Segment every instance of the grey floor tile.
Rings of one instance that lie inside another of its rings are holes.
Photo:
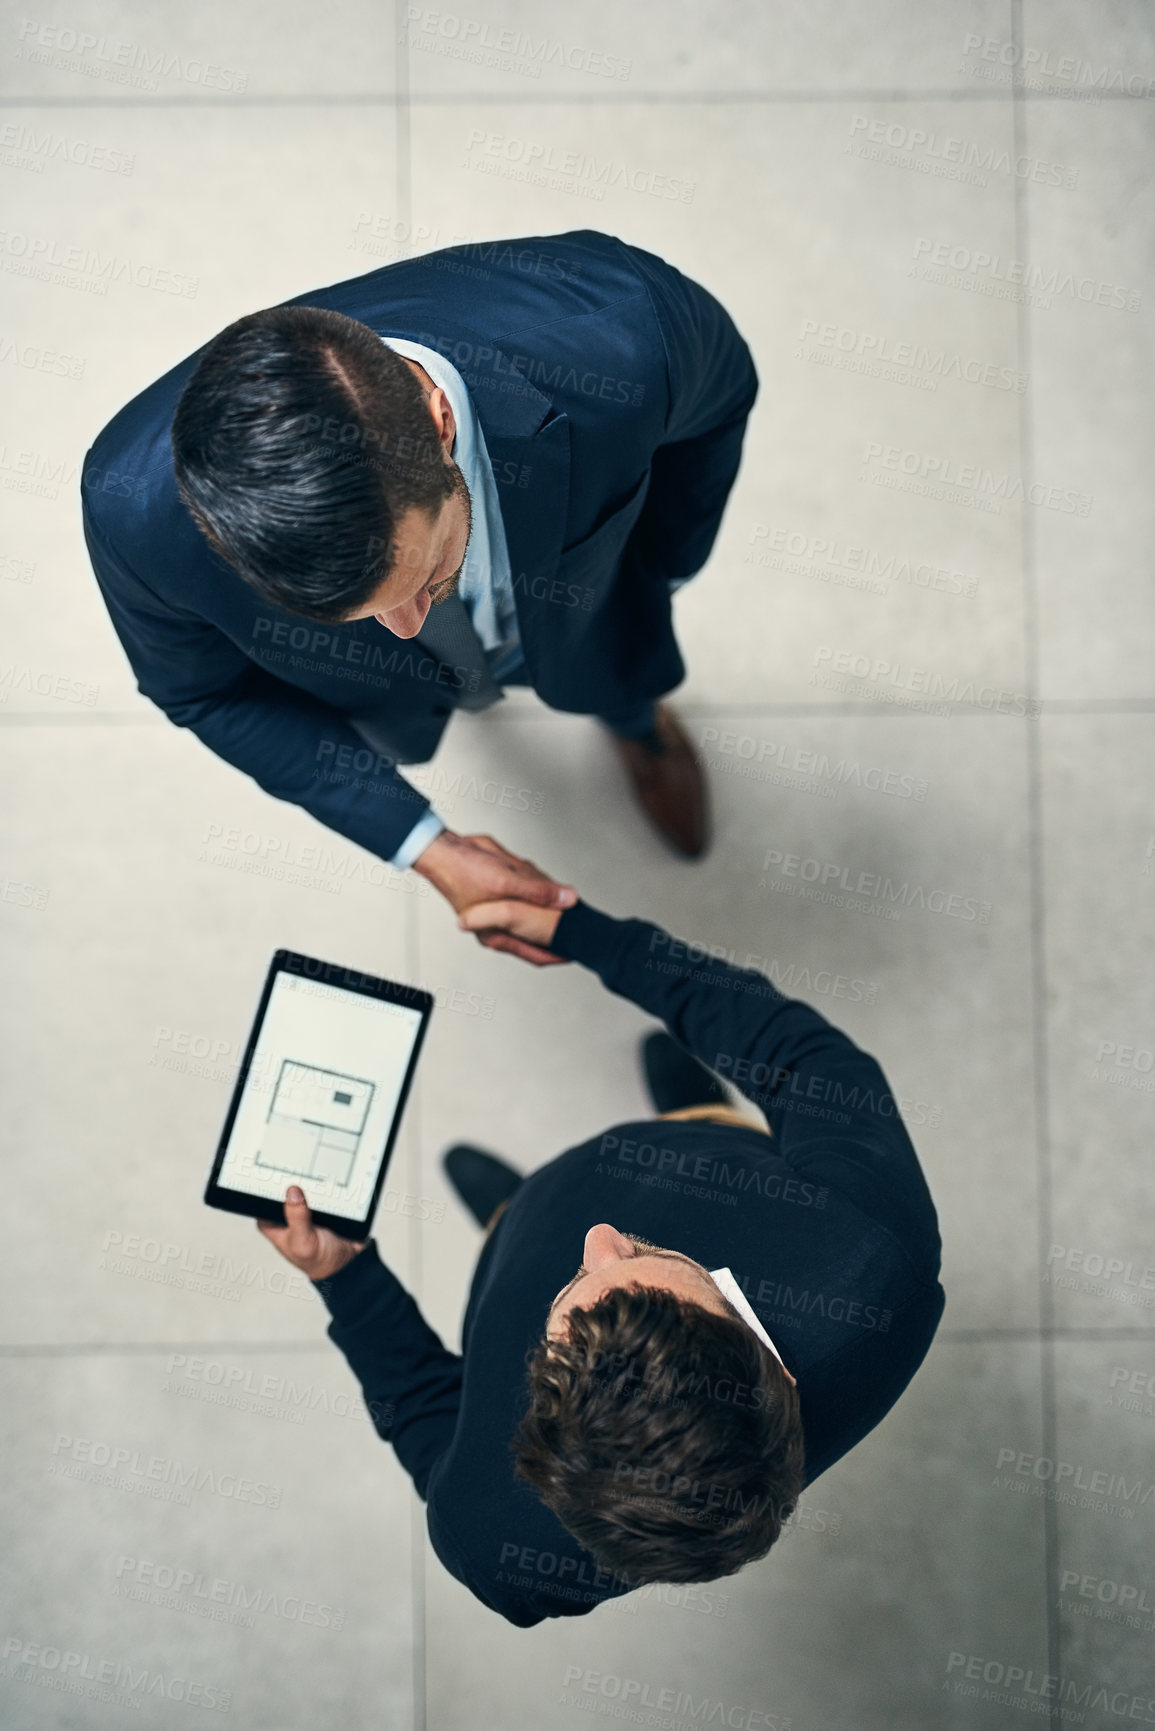
[[[1097,1328],[1155,1328],[1155,1257],[1151,1232],[1153,1192],[1149,1158],[1155,1073],[1150,955],[1155,923],[1151,893],[1155,846],[1145,766],[1151,757],[1152,721],[1146,715],[1048,717],[1042,731],[1045,917],[1049,995],[1048,1026],[1052,1206],[1046,1271],[1055,1318],[1059,1323]]]
[[[10,96],[130,103],[147,97],[219,105],[248,96],[391,92],[396,77],[391,13],[357,0],[342,0],[321,18],[299,0],[289,6],[255,6],[243,9],[212,5],[189,13],[176,6],[151,7],[142,0],[107,0],[97,8],[73,9],[53,18],[14,18],[7,32],[1,77]]]
[[[829,0],[808,7],[791,0],[772,9],[747,9],[709,17],[684,0],[668,9],[646,5],[624,11],[602,0],[564,18],[541,0],[529,5],[509,0],[467,15],[420,7],[408,8],[409,75],[415,94],[499,93],[511,104],[534,96],[593,101],[603,94],[714,92],[836,93],[856,90],[967,89],[963,53],[968,37],[1004,36],[1009,30],[1009,9],[1003,0],[970,0],[960,6],[932,5],[915,11],[893,0],[861,15]]]
[[[1051,1585],[1061,1632],[1062,1697],[1075,1708],[1087,1702],[1098,1709],[1091,1723],[1129,1714],[1139,1722],[1152,1710],[1151,1634],[1155,1625],[1155,1573],[1151,1566],[1151,1533],[1155,1494],[1152,1465],[1155,1436],[1155,1340],[1120,1339],[1109,1341],[1058,1341],[1055,1347],[1056,1428],[1053,1452],[1029,1469],[1039,1493],[1056,1498],[1058,1580]]]
[[[1060,482],[1069,490],[1032,514],[1038,575],[1040,692],[1044,699],[1151,699],[1154,689],[1147,644],[1155,627],[1147,555],[1154,523],[1148,477],[1154,452],[1145,383],[1154,356],[1149,303],[1155,248],[1139,213],[1146,199],[1151,128],[1149,101],[1102,101],[1097,104],[1034,102],[1026,107],[1023,151],[1032,164],[1062,160],[1066,172],[1077,173],[1077,185],[1065,191],[1028,183],[1026,206],[1032,309],[1029,365],[1034,377],[1033,464],[1041,483]],[[1094,56],[1097,64],[1110,49],[1099,45]]]
[[[167,1353],[7,1359],[1,1368],[6,1413],[5,1528],[8,1533],[0,1713],[6,1725],[28,1728],[183,1724],[194,1706],[259,1731],[295,1731],[333,1720],[360,1726],[364,1699],[371,1693],[380,1723],[411,1724],[413,1618],[410,1483],[372,1430],[355,1383],[336,1350],[324,1341],[316,1352],[289,1355],[268,1349],[173,1364]],[[59,1688],[61,1680],[81,1680],[79,1694]],[[245,1377],[213,1381],[237,1367]]]
[[[430,1721],[449,1730],[498,1720],[512,1731],[579,1725],[605,1701],[628,1700],[626,1681],[649,1687],[651,1701],[664,1689],[768,1715],[766,1723],[804,1727],[847,1724],[885,1731],[896,1725],[988,1731],[1006,1724],[1003,1707],[955,1691],[972,1657],[1006,1653],[1039,1671],[1046,1663],[1041,1504],[1005,1491],[995,1480],[996,1451],[1004,1435],[1038,1448],[1040,1403],[1037,1351],[1033,1344],[938,1345],[903,1398],[875,1433],[806,1492],[796,1524],[767,1559],[710,1586],[638,1592],[581,1618],[549,1620],[527,1634],[499,1624],[436,1566],[429,1575]],[[981,1420],[959,1424],[959,1399]]]

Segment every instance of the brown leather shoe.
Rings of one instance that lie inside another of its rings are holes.
[[[659,703],[655,716],[656,749],[652,743],[609,734],[630,776],[636,798],[654,826],[677,852],[688,858],[699,858],[709,846],[709,822],[705,780],[699,759],[689,739],[670,708]]]

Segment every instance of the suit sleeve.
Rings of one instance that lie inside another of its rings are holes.
[[[139,691],[160,707],[175,725],[188,728],[215,754],[252,777],[271,796],[299,805],[323,824],[382,859],[392,859],[430,804],[387,764],[369,777],[337,775],[332,769],[343,746],[362,753],[365,741],[334,708],[285,683],[254,663],[224,633],[192,611],[177,607],[153,593],[119,556],[85,508],[83,524],[90,557],[112,622],[135,674]]]
[[[452,1441],[461,1399],[462,1358],[445,1347],[393,1273],[381,1262],[375,1240],[371,1241],[334,1277],[314,1283],[332,1317],[327,1333],[345,1356],[362,1389],[365,1402],[379,1437],[392,1443],[399,1462],[410,1475],[420,1496],[426,1500],[430,1475]]]
[[[665,350],[670,390],[669,414],[663,443],[692,440],[745,416],[753,405],[759,384],[751,353],[728,310],[708,290],[662,259],[637,247],[628,247],[630,258],[642,277],[656,315]]]
[[[819,1181],[836,1184],[856,1205],[900,1235],[910,1248],[924,1251],[937,1272],[939,1245],[936,1212],[896,1101],[879,1064],[814,1009],[782,994],[762,972],[734,967],[642,920],[616,920],[580,902],[562,913],[550,948],[593,969],[610,989],[664,1022],[672,1036],[709,1068],[733,1084],[765,1113],[779,1154],[793,1168]]]
[[[631,537],[631,554],[648,577],[681,580],[701,570],[711,551],[740,465],[745,426],[760,385],[750,351],[724,306],[704,288],[655,255],[630,247],[631,258],[644,278],[661,334],[666,359],[670,407],[664,435],[654,453],[646,502]]]

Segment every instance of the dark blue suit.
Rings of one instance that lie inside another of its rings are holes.
[[[514,1471],[509,1446],[528,1401],[524,1358],[542,1336],[550,1303],[581,1262],[585,1233],[599,1221],[732,1272],[798,1383],[809,1486],[881,1422],[922,1364],[944,1310],[937,1212],[897,1103],[879,1063],[811,1007],[781,994],[764,974],[728,965],[640,920],[616,920],[580,902],[562,913],[550,949],[596,971],[607,988],[656,1017],[702,1062],[731,1078],[762,1110],[773,1133],[705,1122],[641,1120],[618,1126],[540,1166],[522,1182],[484,1247],[465,1311],[460,1355],[445,1346],[370,1241],[336,1276],[316,1284],[331,1315],[329,1332],[359,1379],[372,1420],[426,1501],[429,1536],[444,1565],[482,1601],[518,1626],[588,1611],[629,1584],[602,1570]],[[707,1472],[693,1491],[700,1508],[710,1507]],[[717,1386],[715,1399],[747,1398]]]
[[[613,715],[671,690],[685,673],[672,629],[668,580],[697,572],[710,552],[739,463],[743,430],[759,384],[749,350],[715,298],[654,255],[592,230],[460,248],[389,266],[285,303],[338,310],[377,331],[433,347],[452,362],[470,390],[498,482],[528,681],[550,707],[580,713]],[[436,740],[461,692],[462,674],[371,620],[315,626],[263,600],[211,551],[179,499],[172,470],[170,426],[199,350],[131,401],[96,438],[83,470],[84,529],[97,579],[143,694],[274,796],[300,804],[321,822],[382,858],[391,858],[429,803],[386,763],[369,778],[334,774],[334,765],[365,748],[349,716],[427,717]]]

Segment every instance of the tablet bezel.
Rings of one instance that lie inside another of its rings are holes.
[[[218,1181],[277,975],[288,972],[318,983],[421,1011],[421,1018],[387,1137],[368,1210],[363,1220],[313,1210],[313,1221],[350,1240],[364,1240],[371,1229],[434,1004],[433,996],[424,990],[285,949],[275,951],[267,973],[204,1194],[204,1202],[213,1208],[285,1226],[284,1203],[221,1186]],[[286,1188],[293,1179],[286,1174]]]

